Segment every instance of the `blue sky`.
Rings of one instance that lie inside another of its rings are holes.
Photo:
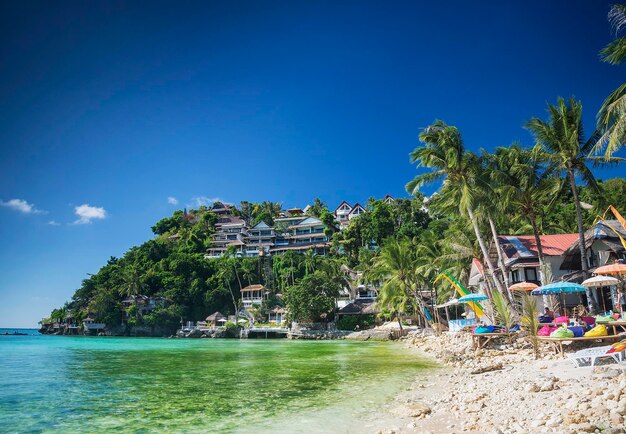
[[[95,273],[109,256],[120,256],[130,247],[151,238],[150,225],[178,208],[195,204],[199,198],[220,198],[228,202],[271,200],[302,207],[319,196],[332,207],[342,200],[365,201],[369,196],[405,195],[404,184],[417,173],[408,162],[408,153],[416,146],[418,131],[438,117],[461,128],[468,147],[489,149],[519,140],[531,145],[532,139],[522,126],[530,116],[545,116],[545,104],[560,95],[581,98],[588,132],[593,128],[595,114],[605,96],[623,81],[624,69],[599,62],[598,51],[612,39],[606,17],[610,2],[594,1],[445,2],[321,1],[104,2],[30,2],[0,3],[0,201],[0,326],[34,326],[42,316],[69,299],[87,273]],[[605,178],[624,174],[622,168],[596,172]]]

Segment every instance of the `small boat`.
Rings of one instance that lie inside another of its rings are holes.
[[[1,333],[0,335],[9,336],[24,336],[28,335],[28,333],[18,332],[19,331],[15,331],[11,333],[9,332]]]

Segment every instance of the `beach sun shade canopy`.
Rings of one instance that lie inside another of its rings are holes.
[[[486,295],[480,294],[467,294],[467,295],[460,297],[458,300],[459,303],[464,303],[475,302],[489,299]]]
[[[578,293],[585,292],[586,288],[582,285],[570,282],[555,282],[550,284],[542,286],[532,290],[531,295],[549,295],[563,293]]]
[[[445,303],[438,305],[434,306],[437,308],[443,308],[456,305],[459,303],[459,300],[455,298],[453,298],[451,299]]]
[[[613,286],[619,284],[620,280],[609,276],[604,276],[600,275],[585,280],[581,283],[586,287],[596,287]]]
[[[531,291],[539,287],[535,283],[523,281],[510,286],[508,289],[512,291]]]
[[[599,267],[593,272],[597,274],[608,275],[626,275],[626,264],[616,263],[617,264],[612,264]]]

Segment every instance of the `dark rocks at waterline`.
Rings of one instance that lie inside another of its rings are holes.
[[[229,333],[224,329],[209,329],[207,330],[193,329],[189,331],[180,330],[176,333],[176,337],[181,338],[221,338],[236,337],[234,336],[229,336]]]
[[[345,339],[351,340],[368,341],[366,340],[383,341],[387,341],[396,339],[393,332],[389,330],[379,329],[370,329],[356,332],[352,332],[345,337]]]

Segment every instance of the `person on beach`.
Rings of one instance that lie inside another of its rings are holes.
[[[623,289],[622,290],[618,292],[618,298],[617,303],[620,307],[620,310],[623,317],[626,310],[626,295]]]
[[[554,313],[547,307],[546,307],[543,314],[539,316],[539,322],[542,323],[549,323],[553,321],[554,319]]]

